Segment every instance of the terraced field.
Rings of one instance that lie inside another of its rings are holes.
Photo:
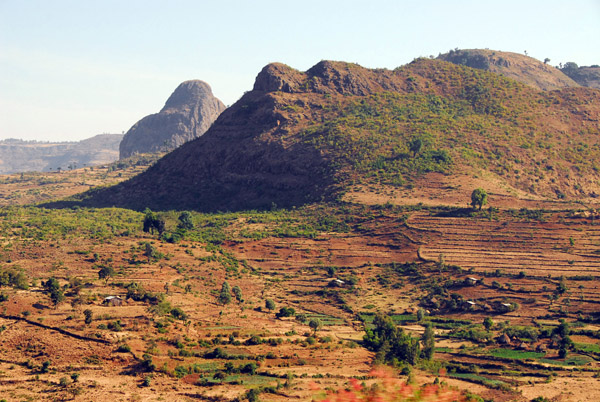
[[[583,219],[565,219],[564,214],[556,213],[549,216],[550,221],[527,221],[517,218],[503,217],[502,222],[466,217],[462,218],[442,217],[423,214],[414,214],[408,222],[411,226],[425,232],[420,241],[424,243],[420,250],[421,257],[428,260],[437,260],[442,253],[447,263],[458,265],[466,269],[488,272],[499,269],[514,274],[524,271],[529,275],[544,276],[549,274],[553,276],[588,275],[600,275],[600,222],[589,222]]]

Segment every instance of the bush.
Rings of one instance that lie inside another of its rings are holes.
[[[93,319],[93,312],[89,309],[87,309],[83,311],[85,318],[84,322],[85,322],[86,325],[92,324],[91,323]]]
[[[278,317],[291,317],[295,315],[295,309],[290,307],[282,307],[278,313],[275,315]]]
[[[251,362],[240,366],[239,369],[240,373],[248,374],[253,375],[256,373],[256,369],[259,367],[253,362]]]
[[[187,319],[187,315],[181,308],[177,307],[178,308],[174,308],[171,310],[171,314],[175,319],[179,319],[183,321]]]
[[[131,351],[131,349],[129,345],[125,344],[121,345],[116,349],[116,352],[123,353],[130,353]]]

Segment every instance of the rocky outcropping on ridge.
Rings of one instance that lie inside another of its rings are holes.
[[[170,151],[193,139],[197,138],[204,134],[226,107],[220,100],[213,95],[210,86],[201,80],[191,80],[181,83],[169,98],[160,112],[145,117],[136,123],[125,135],[119,147],[121,159],[140,153],[153,153]]]

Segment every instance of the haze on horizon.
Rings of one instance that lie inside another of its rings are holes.
[[[251,89],[256,76],[264,65],[276,61],[304,71],[323,59],[350,61],[369,67],[395,68],[421,56],[435,56],[454,48],[484,48],[528,54],[540,60],[550,57],[552,66],[571,61],[581,65],[600,64],[600,0],[504,2],[453,1],[409,1],[377,0],[368,4],[354,0],[306,1],[301,4],[266,0],[251,2],[236,0],[218,2],[182,0],[170,2],[147,0],[84,2],[73,0],[42,1],[0,0],[0,139],[13,138],[59,141],[80,140],[101,133],[122,133],[142,117],[159,111],[178,84],[189,79],[202,79],[211,85],[214,94],[230,106],[246,91]]]

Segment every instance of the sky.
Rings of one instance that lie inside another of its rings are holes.
[[[582,65],[600,64],[600,0],[394,0],[306,0],[300,1],[274,0],[0,0],[0,139],[12,138],[46,141],[76,141],[103,133],[123,133],[144,116],[158,112],[178,84],[188,79],[202,79],[211,86],[214,94],[227,105],[233,104],[247,91],[251,90],[256,76],[269,62],[282,62],[303,72],[324,59],[354,62],[366,67],[391,69],[408,63],[418,57],[436,56],[452,49],[484,48],[522,53],[541,60],[549,57],[553,66],[570,61]]]

